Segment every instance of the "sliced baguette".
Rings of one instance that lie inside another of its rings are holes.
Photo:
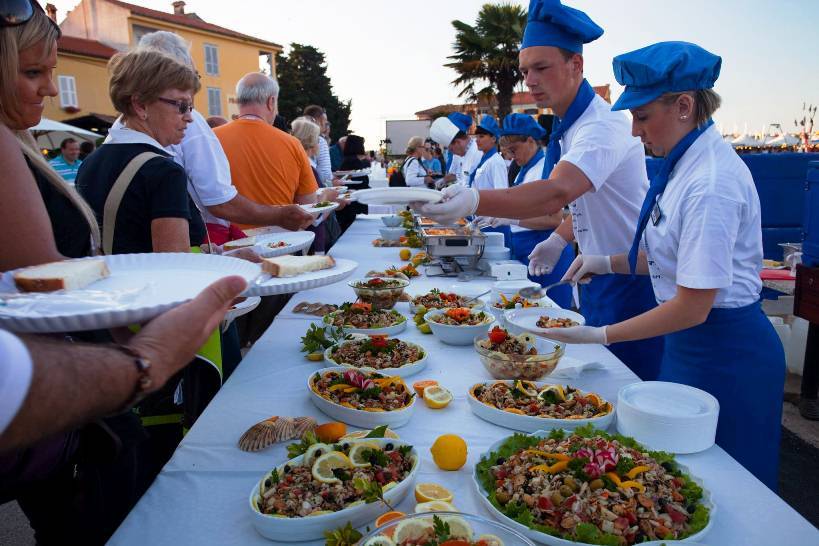
[[[303,273],[327,269],[334,267],[335,263],[334,259],[330,256],[301,256],[288,255],[277,257],[264,259],[262,262],[262,270],[276,277],[289,277],[298,275]]]
[[[255,246],[256,242],[256,236],[248,237],[227,242],[223,245],[223,249],[227,251],[232,250],[254,246]]]
[[[27,292],[46,292],[64,289],[69,290],[82,288],[96,281],[109,276],[110,272],[104,260],[99,259],[72,261],[54,262],[26,268],[14,274],[14,282],[19,290]]]

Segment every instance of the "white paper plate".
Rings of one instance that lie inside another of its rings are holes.
[[[504,411],[480,402],[473,394],[474,384],[468,389],[467,398],[472,412],[477,416],[489,422],[503,427],[526,432],[535,432],[541,430],[549,430],[559,428],[567,430],[573,430],[578,427],[590,424],[599,429],[606,430],[614,418],[615,412],[613,407],[610,413],[601,417],[581,419],[563,419],[539,417],[527,415],[521,415]],[[515,380],[496,380],[487,383],[494,383],[501,382],[513,385]],[[538,389],[542,388],[551,383],[537,383]]]
[[[0,328],[18,332],[39,333],[81,331],[122,326],[144,322],[195,297],[208,285],[221,278],[232,275],[243,276],[251,285],[261,272],[260,265],[243,260],[226,256],[192,253],[147,253],[143,254],[121,254],[103,257],[110,271],[110,276],[77,291],[62,291],[33,295],[27,308],[0,306]],[[14,270],[0,276],[0,293],[20,294],[13,281]]]
[[[338,372],[338,367],[323,368],[310,375],[307,380],[307,387],[312,401],[317,408],[331,418],[362,429],[373,429],[386,424],[389,428],[394,429],[404,425],[409,421],[413,413],[418,397],[414,396],[410,405],[399,410],[375,412],[353,409],[336,404],[324,398],[315,392],[311,387],[313,378],[316,373],[322,374],[328,371]],[[408,384],[408,389],[412,389]]]
[[[335,258],[336,265],[332,268],[306,273],[292,277],[269,277],[269,275],[260,278],[258,283],[252,283],[243,295],[248,296],[264,296],[293,293],[332,284],[348,277],[359,267],[356,261],[340,258]]]
[[[406,205],[413,202],[438,203],[442,198],[442,193],[436,190],[424,188],[408,188],[388,187],[386,188],[375,188],[360,190],[353,192],[353,196],[360,203],[370,205]]]
[[[318,208],[314,207],[313,204],[304,204],[300,205],[305,211],[316,216],[318,216],[324,213],[332,211],[339,207],[339,203],[333,202],[332,204],[324,207]]]
[[[493,506],[487,497],[487,493],[483,487],[477,475],[476,465],[473,469],[472,476],[473,486],[482,505],[495,519],[537,542],[551,546],[594,546],[586,543],[571,541],[534,530],[508,517]],[[704,485],[701,479],[694,475],[687,466],[677,461],[677,466],[703,489],[702,504],[709,509],[709,521],[705,528],[699,532],[680,541],[674,540],[657,541],[660,543],[664,543],[670,546],[675,545],[690,544],[705,536],[711,530],[717,511],[717,507],[714,503],[709,490]],[[497,450],[506,439],[506,437],[494,443],[486,452],[482,454],[479,460],[483,460],[490,453]],[[549,431],[538,431],[531,435],[544,437],[548,436]]]
[[[332,174],[337,177],[342,177],[346,176],[355,177],[366,176],[371,173],[371,169],[361,169],[357,170],[335,171]]]
[[[255,503],[258,499],[261,481],[270,477],[267,472],[250,492],[249,503],[253,525],[261,535],[272,540],[280,541],[285,538],[290,541],[324,540],[324,531],[331,531],[350,523],[355,528],[372,522],[386,509],[380,502],[351,506],[337,512],[301,518],[287,518],[261,514],[255,507]],[[398,505],[412,489],[420,463],[420,456],[414,448],[411,452],[415,457],[414,466],[406,478],[384,494],[384,498],[393,505]],[[348,443],[374,442],[382,446],[390,442],[397,446],[409,444],[400,440],[390,439],[371,439],[349,440]],[[303,458],[303,454],[280,465],[277,469],[281,469],[285,464],[298,465]]]
[[[336,362],[332,357],[332,352],[336,346],[328,348],[324,353],[324,358],[327,363],[334,366],[343,367],[347,367],[364,371],[374,371],[385,376],[396,376],[404,378],[417,374],[426,367],[428,351],[419,345],[411,342],[405,342],[416,347],[423,351],[423,356],[418,360],[414,362],[406,364],[398,368],[393,368],[377,370],[372,368],[358,367]],[[367,337],[359,334],[358,336]]]
[[[287,231],[278,233],[269,233],[256,236],[256,244],[252,248],[256,253],[265,258],[274,257],[299,252],[310,247],[315,238],[315,233],[310,231],[299,231],[291,232]],[[288,243],[288,246],[279,248],[271,248],[265,245],[269,243],[276,243],[280,241]]]
[[[257,296],[247,298],[231,307],[226,314],[223,320],[223,323],[227,323],[232,321],[239,317],[249,313],[255,309],[259,305],[261,298]]]
[[[585,325],[585,318],[581,315],[575,312],[556,307],[531,307],[529,308],[524,308],[509,310],[504,313],[504,319],[508,324],[526,331],[531,332],[541,337],[548,338],[544,333],[546,329],[540,328],[536,324],[540,317],[545,316],[552,318],[565,318],[573,320],[580,325]]]
[[[387,327],[367,329],[346,327],[343,328],[345,333],[354,334],[379,335],[384,335],[391,336],[400,333],[406,329],[407,321],[405,315],[400,315],[404,320],[396,324]],[[330,324],[327,320],[322,319],[325,324]],[[326,318],[329,315],[325,315]]]

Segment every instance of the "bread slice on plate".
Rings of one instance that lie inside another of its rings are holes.
[[[20,291],[31,292],[46,292],[64,289],[69,290],[82,288],[96,281],[109,276],[110,272],[104,260],[100,259],[54,262],[22,269],[13,275],[15,284]]]
[[[251,247],[256,244],[256,236],[248,237],[227,242],[222,246],[225,251],[233,250],[241,248]]]
[[[264,259],[261,264],[263,271],[269,273],[275,277],[290,277],[309,272],[332,268],[335,266],[335,260],[330,256],[303,256],[287,255],[278,257]]]

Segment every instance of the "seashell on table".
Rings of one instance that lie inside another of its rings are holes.
[[[261,450],[275,443],[302,437],[306,432],[311,431],[317,426],[317,422],[311,417],[287,417],[273,416],[250,427],[240,438],[238,444],[239,448],[245,451],[253,452]]]

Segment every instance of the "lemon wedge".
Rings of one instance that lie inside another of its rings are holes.
[[[449,502],[438,500],[432,500],[434,501],[416,503],[415,513],[432,512],[457,512],[458,510]]]
[[[451,392],[445,388],[438,385],[433,385],[425,388],[423,392],[423,398],[427,406],[433,409],[440,409],[446,407],[453,400],[453,396]]]
[[[305,453],[302,460],[302,465],[305,466],[311,467],[317,458],[334,450],[331,446],[323,443],[317,443],[310,446]]]
[[[431,520],[422,519],[418,520],[409,519],[401,522],[396,525],[392,540],[397,544],[405,543],[411,540],[416,541],[427,537],[431,537],[433,533],[433,525]]]
[[[370,450],[381,450],[381,447],[377,444],[373,442],[361,442],[359,443],[355,443],[351,448],[349,452],[349,458],[351,461],[353,466],[361,468],[371,466],[370,462],[364,458],[365,451]]]
[[[334,475],[333,471],[337,469],[352,469],[353,465],[349,458],[344,453],[337,451],[332,451],[317,458],[313,465],[311,472],[313,477],[317,480],[323,483],[339,483],[342,481]]]
[[[440,501],[451,502],[453,499],[453,495],[451,491],[441,485],[434,483],[418,483],[415,487],[414,494],[417,502],[421,503],[438,500]]]

